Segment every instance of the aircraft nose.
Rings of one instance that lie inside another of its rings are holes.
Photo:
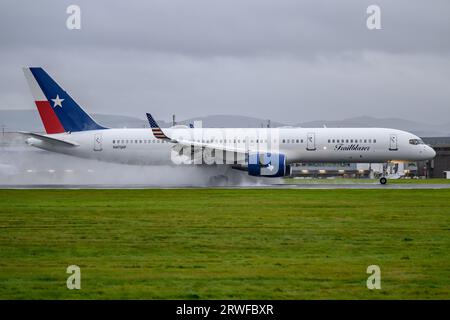
[[[436,156],[436,152],[435,151],[432,147],[428,146],[426,147],[428,148],[427,153],[428,153],[430,158],[434,158]]]

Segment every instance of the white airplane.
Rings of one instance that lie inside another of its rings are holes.
[[[246,171],[250,176],[269,177],[282,177],[290,174],[290,165],[299,162],[350,162],[377,163],[393,161],[414,161],[432,159],[436,152],[415,135],[401,130],[381,128],[206,128],[179,126],[161,129],[151,115],[147,114],[151,129],[117,129],[107,128],[94,121],[41,67],[26,67],[24,72],[47,134],[21,132],[29,137],[26,142],[35,147],[54,152],[85,158],[93,158],[103,161],[143,165],[180,164],[197,165],[225,165],[234,169]],[[379,182],[386,184],[386,177],[382,177]]]

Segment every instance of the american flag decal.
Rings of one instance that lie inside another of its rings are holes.
[[[154,136],[159,139],[168,140],[170,140],[163,132],[151,115],[152,114],[146,113],[147,117],[148,120]]]

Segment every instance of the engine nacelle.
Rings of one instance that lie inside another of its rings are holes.
[[[284,154],[270,153],[255,153],[249,154],[248,163],[248,174],[252,176],[271,177],[282,177],[290,174],[290,166],[286,164],[286,157]]]

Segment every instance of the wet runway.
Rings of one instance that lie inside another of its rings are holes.
[[[213,188],[236,189],[320,189],[324,190],[331,189],[400,189],[406,190],[419,189],[450,189],[450,184],[385,184],[387,185],[362,183],[360,184],[281,184],[259,185],[220,186],[177,185],[164,185],[160,186],[156,185],[132,184],[32,184],[16,185],[0,184],[0,189],[196,189]]]

